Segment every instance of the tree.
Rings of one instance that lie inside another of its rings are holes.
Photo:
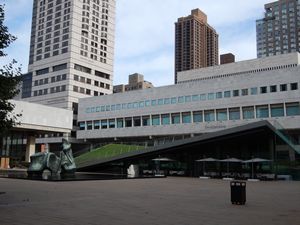
[[[7,65],[3,66],[3,68],[0,68],[0,135],[4,134],[12,128],[16,123],[17,118],[21,115],[16,115],[12,113],[15,105],[8,101],[15,97],[19,92],[18,88],[21,81],[20,74],[21,76],[21,68],[14,65],[18,62],[14,60]],[[12,42],[16,40],[16,37],[12,35],[8,32],[8,28],[4,24],[4,5],[0,5],[0,58],[6,56],[4,49],[8,47]]]

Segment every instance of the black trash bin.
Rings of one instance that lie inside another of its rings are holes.
[[[246,200],[246,182],[236,181],[232,181],[230,182],[231,192],[231,200],[232,204],[243,205],[245,204]]]

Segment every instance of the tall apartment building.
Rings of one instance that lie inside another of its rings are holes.
[[[93,96],[111,94],[113,90],[112,82],[113,78],[114,46],[115,24],[115,0],[33,0],[33,9],[28,73],[23,83],[22,97],[28,101],[73,110],[75,115],[77,111],[78,99]],[[76,114],[74,124],[76,126]]]
[[[152,83],[148,81],[144,80],[144,76],[143,75],[138,73],[136,73],[129,75],[128,82],[128,84],[126,85],[122,84],[113,86],[113,93],[121,93],[129,91],[138,90],[142,89],[153,88],[154,87]]]
[[[198,9],[193,9],[190,16],[178,18],[178,20],[175,24],[175,83],[177,83],[177,72],[193,69],[218,65],[219,60],[218,49],[218,35],[215,30],[207,22],[207,15]]]
[[[267,4],[264,6],[265,10],[264,18],[257,20],[256,23],[257,55],[258,58],[263,57],[287,53],[293,52],[300,51],[300,0],[281,0]]]

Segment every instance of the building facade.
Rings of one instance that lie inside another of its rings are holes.
[[[193,69],[211,66],[218,65],[219,60],[218,45],[218,35],[214,29],[207,23],[207,17],[205,13],[198,9],[193,9],[190,16],[179,18],[175,25],[175,83],[177,83],[177,72]]]
[[[220,64],[234,63],[235,61],[235,55],[234,55],[231,53],[226,53],[228,54],[224,54],[220,55]]]
[[[113,86],[113,93],[117,93],[129,91],[136,90],[151,88],[153,88],[154,87],[152,83],[144,80],[144,76],[141,74],[136,73],[134,74],[129,75],[128,82],[128,84],[126,85],[122,84]]]
[[[275,55],[288,53],[293,52],[300,51],[300,35],[299,31],[300,27],[300,0],[280,0],[265,5],[264,7],[265,9],[264,18],[260,19],[256,21],[256,28],[257,50],[257,56],[258,58]]]
[[[115,0],[34,0],[33,5],[33,9],[29,65],[29,71],[23,84],[22,89],[22,97],[27,101],[62,108],[74,110],[74,125],[76,124],[77,116],[78,99],[93,96],[111,94],[113,90],[112,84],[113,76],[114,48],[115,20]]]
[[[272,123],[279,122],[285,129],[295,131],[296,139],[300,141],[300,115],[299,88],[300,56],[297,52],[284,55],[269,57],[262,59],[257,59],[221,65],[214,67],[186,71],[178,74],[178,84],[174,85],[134,91],[105,96],[80,99],[79,104],[79,123],[80,129],[77,133],[77,138],[98,142],[105,140],[120,140],[130,138],[140,138],[145,140],[155,138],[170,136],[187,135],[191,136],[198,134],[208,133],[262,120],[268,120]]]

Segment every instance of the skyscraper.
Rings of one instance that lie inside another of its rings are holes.
[[[63,108],[74,110],[75,115],[76,114],[78,99],[91,96],[111,94],[113,89],[112,83],[113,75],[114,49],[115,17],[115,0],[33,0],[33,7],[31,36],[28,75],[23,83],[22,97],[27,101]],[[74,119],[74,124],[76,124],[76,115]]]
[[[207,22],[207,17],[205,13],[198,9],[193,9],[190,16],[178,18],[178,20],[175,24],[175,83],[177,83],[177,72],[198,68],[211,66],[218,65],[218,35],[214,29]]]
[[[257,58],[287,53],[293,52],[300,51],[300,0],[280,0],[278,1],[267,4],[264,6],[265,10],[264,18],[256,21],[256,26],[257,52]]]

